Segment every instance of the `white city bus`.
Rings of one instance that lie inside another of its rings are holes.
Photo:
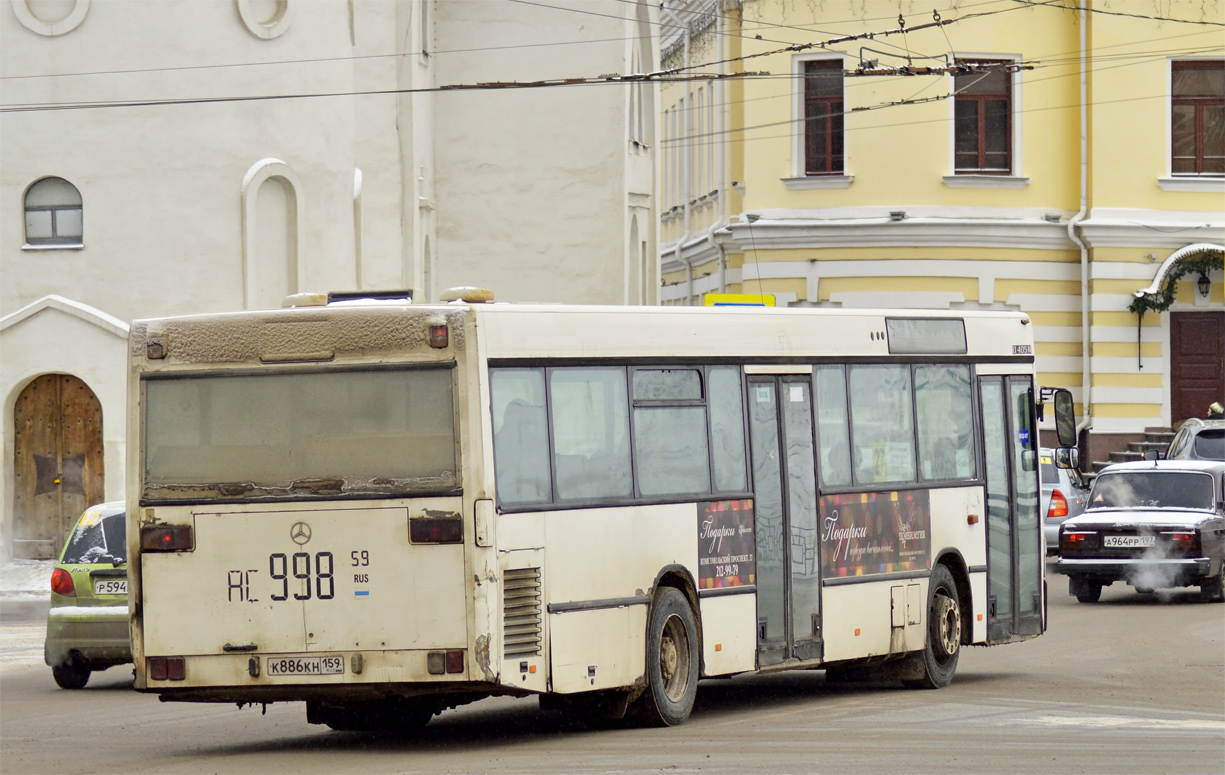
[[[463,299],[435,306],[383,301],[136,321],[131,330],[129,512],[131,621],[137,688],[168,700],[255,703],[306,701],[308,720],[340,729],[415,728],[443,709],[488,696],[539,694],[542,706],[671,726],[688,718],[700,677],[818,667],[838,681],[865,675],[933,689],[951,682],[962,645],[1012,643],[1045,631],[1042,531],[1038,513],[1032,326],[1022,313],[722,308],[579,307],[477,303]]]

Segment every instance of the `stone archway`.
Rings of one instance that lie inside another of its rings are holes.
[[[14,557],[40,559],[56,557],[73,522],[87,507],[104,499],[104,459],[101,403],[93,391],[80,379],[68,374],[44,374],[31,382],[19,395],[14,406]]]

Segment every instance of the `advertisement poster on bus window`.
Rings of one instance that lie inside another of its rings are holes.
[[[828,495],[821,498],[821,540],[822,574],[823,578],[856,576],[930,569],[930,515],[929,496],[926,491],[908,491]]]
[[[753,501],[748,499],[709,502],[699,504],[698,516],[699,562],[699,588],[704,589],[729,588],[755,584],[755,545]]]

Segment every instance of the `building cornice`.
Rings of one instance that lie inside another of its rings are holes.
[[[11,313],[0,318],[0,331],[6,330],[46,310],[54,310],[79,319],[117,337],[126,339],[129,332],[129,324],[92,306],[57,295],[52,294],[43,297]]]
[[[907,211],[899,209],[890,214],[875,214],[849,219],[770,219],[766,216],[750,224],[746,221],[728,226],[733,252],[762,249],[857,247],[909,247],[918,246],[1008,248],[1047,250],[1073,250],[1075,246],[1068,237],[1066,227],[1058,220],[1049,221],[1039,218],[912,217]]]
[[[1174,212],[1118,208],[1094,208],[1087,219],[1079,224],[1081,235],[1090,247],[1134,247],[1178,249],[1195,242],[1208,242],[1219,243],[1225,240],[1225,216],[1220,212],[1200,212],[1188,211]]]

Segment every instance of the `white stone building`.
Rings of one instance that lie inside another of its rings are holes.
[[[124,368],[127,322],[142,317],[279,306],[284,295],[304,290],[413,289],[416,300],[432,300],[445,287],[463,284],[491,287],[500,300],[654,305],[658,286],[654,154],[656,89],[653,85],[586,85],[525,89],[450,90],[437,87],[650,71],[658,65],[658,12],[650,6],[606,0],[558,0],[548,6],[476,0],[213,0],[169,3],[152,0],[12,0],[0,8],[0,419],[0,557],[45,556],[57,550],[68,520],[89,502],[123,497],[125,442]]]

